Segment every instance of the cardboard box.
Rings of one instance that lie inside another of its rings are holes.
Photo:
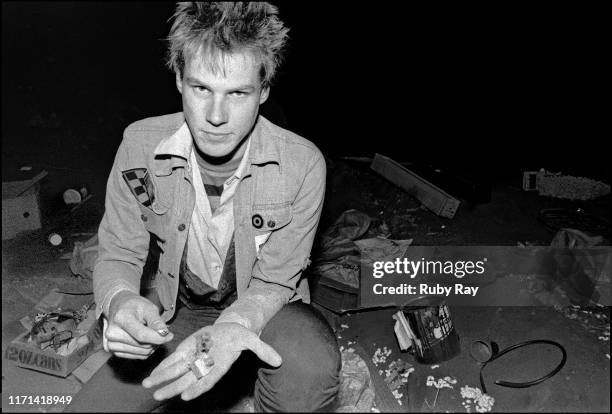
[[[40,186],[38,182],[48,174],[44,170],[30,179],[2,182],[2,240],[11,239],[23,231],[41,229],[41,219],[39,195]]]
[[[339,282],[318,274],[312,274],[310,277],[310,292],[312,301],[336,313],[344,313],[349,311],[361,309],[360,304],[360,289]]]
[[[90,356],[102,348],[102,327],[98,320],[95,320],[94,306],[88,311],[86,319],[80,323],[78,327],[85,327],[87,333],[73,351],[66,355],[61,355],[55,352],[52,348],[40,349],[35,342],[28,342],[29,330],[24,328],[24,332],[9,343],[4,354],[4,358],[15,362],[18,366],[35,370],[62,377],[66,377]],[[22,319],[22,324],[26,325],[28,319],[33,320],[35,313],[55,311],[59,306],[63,309],[77,309],[93,301],[93,297],[89,295],[82,296],[61,294],[55,288],[37,305],[31,315]]]

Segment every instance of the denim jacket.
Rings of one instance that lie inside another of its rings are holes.
[[[259,116],[251,135],[251,145],[247,167],[238,185],[233,201],[236,263],[237,300],[222,312],[217,322],[236,322],[259,334],[270,318],[288,302],[300,299],[309,303],[308,281],[303,277],[303,271],[309,263],[309,256],[322,209],[325,187],[326,162],[315,145]],[[174,134],[185,121],[182,113],[139,120],[126,128],[108,180],[104,215],[98,231],[99,250],[93,276],[97,318],[107,312],[110,300],[116,291],[124,289],[139,293],[143,267],[148,255],[150,235],[154,234],[161,252],[154,282],[162,307],[161,316],[166,322],[174,316],[179,280],[179,268],[195,202],[195,193],[185,159],[174,156],[155,155],[154,151],[160,141]],[[144,198],[136,193],[124,176],[130,170],[138,170],[147,191]]]

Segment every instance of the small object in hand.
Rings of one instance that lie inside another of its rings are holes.
[[[211,368],[214,364],[214,362],[212,358],[206,355],[204,358],[198,358],[193,362],[188,365],[190,369],[198,380],[200,379],[209,372]]]
[[[210,332],[204,332],[196,336],[196,347],[194,355],[194,360],[188,365],[190,369],[198,379],[202,378],[205,374],[209,372],[214,363],[214,361],[208,354],[212,346],[212,338]]]
[[[209,355],[205,356],[203,360],[206,367],[212,367],[214,365],[214,361]]]
[[[203,353],[207,353],[209,352],[211,347],[212,347],[212,340],[211,336],[209,332],[204,332],[196,337],[198,346],[198,351]]]
[[[195,361],[189,364],[189,367],[192,372],[198,380],[202,378],[204,375],[203,370],[200,366],[201,360],[197,359]]]
[[[169,334],[169,330],[166,328],[161,328],[163,329],[158,329],[157,332],[159,335],[164,337],[168,335]]]

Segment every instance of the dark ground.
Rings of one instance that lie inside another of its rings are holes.
[[[502,348],[526,339],[545,338],[562,342],[568,353],[568,363],[559,375],[536,387],[518,390],[490,385],[490,392],[496,399],[495,411],[609,411],[609,350],[609,342],[599,339],[598,331],[588,331],[589,324],[567,318],[563,313],[550,307],[485,308],[481,307],[456,307],[450,309],[462,342],[462,354],[434,370],[426,365],[416,365],[415,377],[418,381],[411,391],[412,403],[404,397],[404,406],[378,404],[386,410],[414,408],[420,411],[462,411],[459,385],[478,386],[477,364],[468,357],[466,347],[473,340],[484,339],[497,341]],[[518,242],[529,242],[535,245],[548,245],[553,236],[536,219],[537,212],[543,207],[577,205],[524,192],[514,183],[495,185],[491,202],[472,207],[463,204],[453,220],[440,218],[426,210],[420,209],[417,201],[363,166],[328,160],[329,169],[327,197],[320,229],[327,227],[344,210],[355,207],[375,218],[373,226],[387,225],[393,239],[413,238],[416,245],[514,245]],[[60,255],[71,251],[74,241],[88,238],[69,234],[94,232],[103,210],[103,188],[105,175],[90,175],[84,181],[93,189],[94,197],[72,214],[59,215],[53,188],[65,188],[73,183],[74,177],[68,172],[56,171],[43,181],[42,190],[45,225],[42,230],[22,235],[3,244],[2,302],[3,346],[19,332],[18,320],[53,287],[76,291],[91,290],[91,280],[72,277],[66,260],[61,260]],[[372,356],[377,349],[386,346],[394,351],[387,362],[399,358],[414,364],[413,357],[399,351],[393,332],[392,309],[350,312],[340,316],[328,315],[336,327],[340,345],[350,348],[349,340],[361,345],[364,359]],[[16,409],[5,404],[7,396],[18,394],[74,394],[82,385],[73,375],[64,380],[15,367],[10,363],[3,363],[3,411]],[[488,370],[489,379],[498,374],[505,378],[523,380],[543,374],[559,358],[555,348],[544,347],[502,359]],[[436,394],[424,384],[428,374],[438,378],[449,375],[460,381],[454,390],[443,390],[438,397],[435,409],[430,410],[424,402],[425,397],[431,405]],[[609,197],[580,205],[591,212],[609,211]],[[52,229],[63,235],[66,243],[54,248],[46,240],[46,236]],[[34,412],[41,407],[20,407]],[[61,407],[45,407],[51,412]],[[395,401],[389,393],[387,401]]]
[[[599,146],[603,136],[595,125],[603,110],[596,102],[601,53],[597,53],[597,24],[582,31],[575,21],[584,21],[579,13],[567,24],[533,10],[519,32],[510,22],[495,20],[471,29],[456,22],[453,31],[430,15],[406,36],[417,41],[399,49],[414,51],[409,93],[405,91],[403,65],[390,72],[363,64],[362,51],[357,45],[338,55],[337,43],[346,42],[353,24],[363,22],[368,10],[329,8],[329,19],[317,16],[317,10],[285,6],[286,19],[294,29],[293,47],[273,95],[284,114],[267,104],[265,113],[314,141],[328,157],[328,188],[320,230],[329,226],[342,211],[355,207],[376,219],[375,225],[387,224],[392,239],[413,238],[416,245],[515,245],[519,242],[548,246],[553,236],[537,220],[538,210],[548,207],[579,207],[611,221],[611,197],[584,203],[552,199],[521,191],[521,171],[543,168],[609,181],[609,160]],[[50,172],[40,185],[44,228],[2,243],[2,349],[17,333],[19,319],[53,287],[87,291],[92,281],[73,277],[61,256],[71,251],[74,241],[88,239],[70,234],[94,232],[103,212],[105,183],[123,129],[132,121],[181,109],[172,76],[160,64],[171,5],[165,4],[31,3],[23,4],[2,3],[2,167],[3,181],[24,165]],[[556,377],[536,387],[520,390],[490,386],[497,411],[610,411],[609,341],[603,341],[584,324],[551,308],[451,308],[452,316],[462,340],[462,354],[436,369],[416,365],[419,383],[413,408],[427,410],[423,397],[432,402],[431,388],[423,387],[427,375],[457,377],[457,387],[440,392],[435,411],[463,411],[458,385],[478,386],[477,368],[465,351],[465,344],[476,338],[490,338],[504,347],[525,339],[544,338],[562,341],[568,352],[568,364]],[[371,156],[377,151],[400,161],[422,160],[474,173],[493,185],[491,202],[472,206],[464,202],[453,220],[443,219],[419,208],[419,203],[360,163],[339,162],[337,156]],[[393,350],[392,357],[413,362],[411,355],[400,354],[393,333],[389,309],[345,314],[335,321],[342,346],[355,339],[369,356],[385,345]],[[2,363],[2,411],[16,410],[6,404],[9,395],[74,394],[82,385],[73,375],[64,380]],[[543,372],[554,354],[536,348],[533,353],[505,359],[488,373],[512,380]],[[86,184],[94,197],[72,214],[67,214],[60,199],[64,189]],[[384,91],[400,100],[400,104],[361,95],[362,91]],[[52,247],[45,239],[53,230],[65,237],[62,246]],[[329,77],[310,62],[324,60],[333,71]],[[331,29],[337,42],[320,42]],[[384,49],[376,59],[393,59]],[[44,408],[32,406],[19,408],[36,412]],[[311,35],[314,20],[319,34]],[[401,84],[382,80],[402,79]],[[62,407],[43,407],[56,412]],[[389,24],[398,30],[405,25]],[[370,82],[361,79],[365,71]]]

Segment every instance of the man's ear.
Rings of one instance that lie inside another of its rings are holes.
[[[263,88],[262,89],[260,96],[260,105],[264,103],[268,98],[269,96],[270,88],[271,87],[267,86]]]
[[[175,80],[177,89],[182,95],[182,87],[183,87],[181,74],[180,73],[179,71],[175,71]]]

